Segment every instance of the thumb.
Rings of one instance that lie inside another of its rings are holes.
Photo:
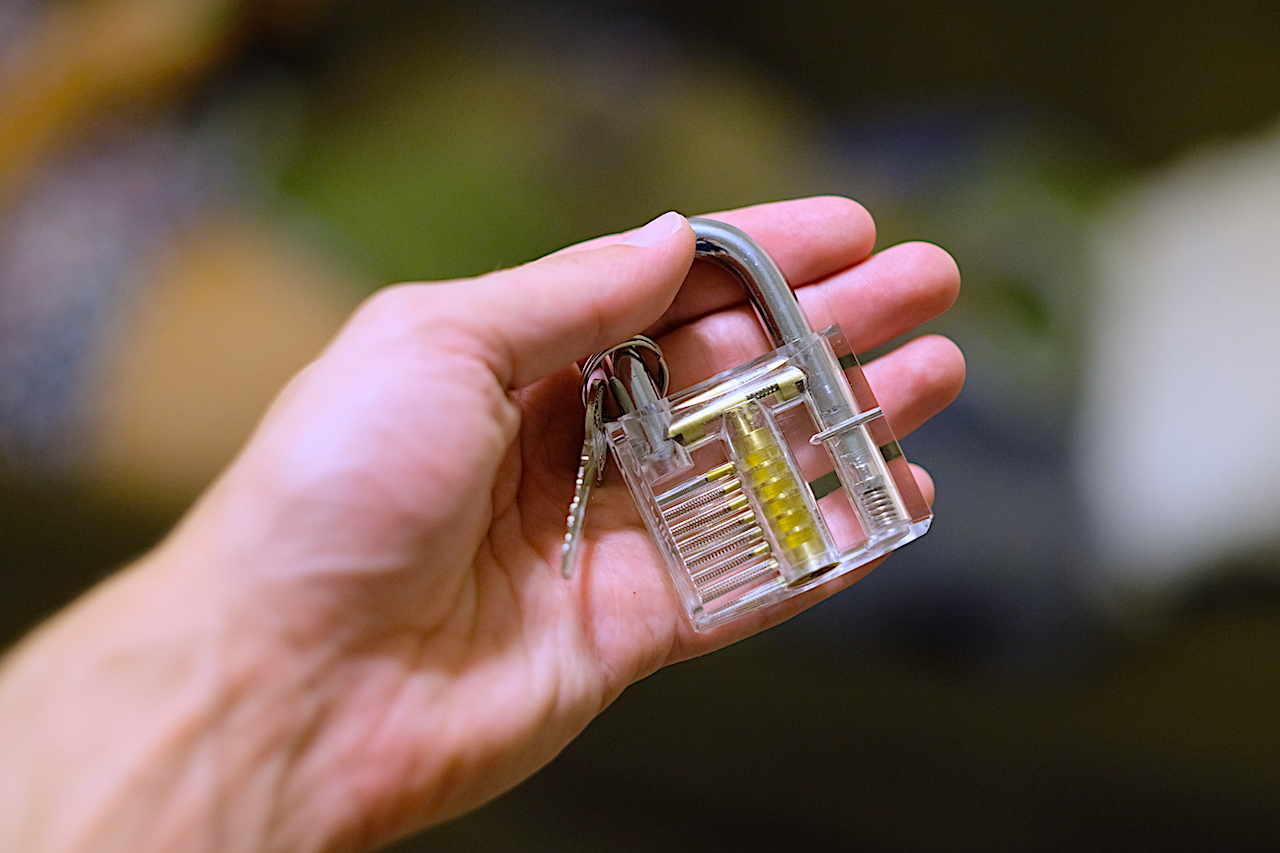
[[[524,265],[449,286],[461,288],[454,305],[485,348],[484,354],[495,374],[508,389],[523,387],[593,353],[632,336],[656,321],[670,304],[688,272],[694,257],[695,237],[684,216],[670,211],[612,244],[597,248],[557,253]]]

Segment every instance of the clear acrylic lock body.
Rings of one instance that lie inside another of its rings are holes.
[[[609,446],[665,561],[671,580],[695,628],[701,631],[803,592],[857,568],[924,534],[931,520],[930,512],[856,361],[838,328],[832,326],[620,417],[608,424]],[[821,375],[847,380],[813,393],[809,383]]]

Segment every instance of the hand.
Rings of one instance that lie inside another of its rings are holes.
[[[285,389],[240,457],[161,547],[27,640],[0,671],[0,751],[10,757],[0,775],[0,826],[17,827],[18,849],[292,850],[367,849],[479,805],[542,767],[629,684],[667,664],[713,650],[782,620],[864,575],[867,568],[764,612],[701,635],[692,631],[664,576],[657,554],[616,471],[593,495],[576,577],[563,580],[557,564],[581,437],[577,360],[643,330],[658,339],[673,367],[672,388],[682,387],[769,348],[738,284],[709,264],[691,266],[695,240],[685,220],[670,213],[631,235],[604,237],[523,266],[470,280],[389,288],[368,300],[324,353]],[[936,246],[906,243],[871,256],[874,224],[862,208],[845,199],[821,198],[753,207],[718,215],[750,233],[780,262],[815,328],[838,321],[857,350],[879,345],[947,309],[960,283],[954,262]],[[925,336],[870,364],[865,371],[897,435],[905,435],[953,399],[963,380],[963,359],[950,341]]]

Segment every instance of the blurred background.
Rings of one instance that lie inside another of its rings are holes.
[[[970,360],[962,399],[903,444],[940,484],[934,529],[853,589],[762,637],[660,673],[631,689],[550,767],[489,807],[401,844],[396,850],[1275,850],[1280,843],[1280,341],[1272,328],[1280,310],[1280,5],[1247,0],[1200,3],[822,2],[412,2],[408,0],[2,0],[0,27],[0,638],[4,644],[155,542],[233,454],[280,383],[314,355],[359,300],[385,282],[479,274],[676,209],[689,214],[817,192],[852,195],[879,221],[881,246],[923,237],[950,249],[965,274],[961,303],[930,329],[955,337]]]

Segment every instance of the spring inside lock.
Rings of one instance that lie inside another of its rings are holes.
[[[778,577],[778,563],[773,557],[773,549],[744,490],[734,462],[726,462],[657,496],[656,502],[698,597],[705,604],[756,582]]]
[[[895,522],[899,516],[899,510],[891,493],[883,486],[877,486],[865,490],[861,497],[861,503],[863,514],[871,520],[874,527],[886,526]]]

